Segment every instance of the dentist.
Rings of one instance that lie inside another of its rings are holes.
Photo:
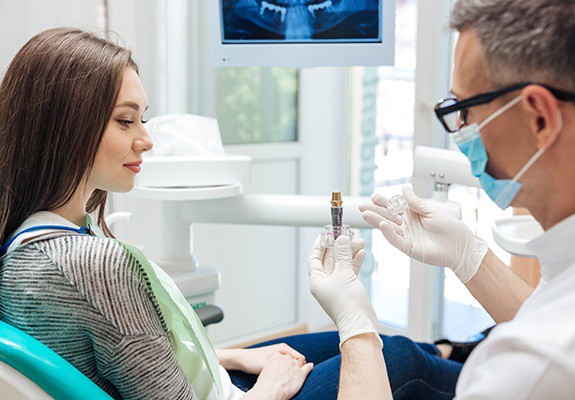
[[[380,230],[390,243],[409,256],[425,263],[450,268],[498,324],[486,340],[477,347],[461,370],[455,393],[456,399],[571,399],[575,397],[575,272],[575,179],[575,8],[571,0],[458,0],[453,7],[451,26],[460,33],[455,51],[452,98],[440,101],[435,110],[439,120],[471,163],[473,174],[479,178],[484,190],[500,208],[526,207],[545,230],[545,234],[529,243],[529,247],[542,262],[542,278],[535,291],[496,257],[484,241],[473,233],[460,221],[415,195],[410,188],[403,189],[409,208],[402,218],[390,215],[385,207],[388,199],[374,194],[372,203],[361,206],[364,219]],[[338,326],[341,338],[342,360],[339,398],[390,399],[396,394],[390,388],[386,366],[376,334],[377,322],[366,294],[350,266],[348,246],[343,238],[336,253],[336,264],[333,274],[324,264],[324,250],[316,244],[309,261],[312,293]]]

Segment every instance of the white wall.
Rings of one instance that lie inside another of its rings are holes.
[[[310,295],[307,280],[307,257],[312,244],[320,229],[306,229],[202,224],[194,225],[192,248],[201,265],[216,267],[221,270],[223,286],[216,295],[216,303],[223,308],[226,315],[223,322],[210,328],[210,337],[219,344],[229,345],[306,324],[312,329],[321,329],[332,324]],[[326,195],[339,189],[345,193],[347,127],[348,69],[326,68],[302,70],[299,103],[298,141],[294,143],[228,146],[225,151],[246,154],[254,158],[252,184],[245,186],[245,193],[303,194]],[[180,103],[169,99],[181,98],[178,93],[168,89],[178,83],[189,88],[187,95],[192,108],[203,114],[213,114],[214,102],[212,94],[214,71],[207,63],[207,38],[201,2],[189,1],[187,9],[170,21],[168,32],[163,21],[155,26],[141,26],[125,21],[131,1],[110,0],[110,27],[120,33],[134,51],[134,55],[142,70],[142,77],[151,103],[164,102],[150,114],[179,112]],[[158,245],[160,239],[160,208],[157,203],[135,199],[129,195],[115,195],[113,204],[115,210],[132,209],[136,214],[136,221],[117,227],[116,232],[123,238],[145,246],[147,254],[153,258],[159,256]],[[181,6],[181,1],[144,0],[145,6],[157,11],[151,22],[175,14],[168,9]],[[178,73],[165,75],[168,62],[185,63],[192,71],[183,79]],[[180,38],[182,30],[175,25],[193,21],[187,30],[195,34],[186,40]],[[140,40],[140,30],[152,30],[156,37],[154,43]],[[171,49],[166,47],[165,41],[170,32],[181,32]],[[145,71],[151,67],[158,81],[147,81]],[[329,204],[326,204],[326,224],[329,223]],[[181,15],[187,15],[182,23]]]
[[[58,26],[72,26],[81,27],[93,31],[100,32],[104,30],[106,21],[105,14],[104,0],[52,0],[48,1],[38,0],[0,0],[0,74],[3,75],[10,62],[20,48],[34,35],[46,29]]]
[[[223,278],[223,288],[217,293],[217,301],[226,314],[224,322],[209,329],[212,339],[221,343],[239,342],[304,324],[312,329],[328,327],[331,323],[310,295],[307,280],[307,257],[312,244],[320,229],[309,228],[234,226],[220,226],[205,224],[194,227],[193,248],[201,264],[220,268]],[[141,75],[150,103],[148,116],[186,111],[186,99],[199,97],[188,90],[188,67],[201,68],[197,58],[190,59],[191,46],[184,32],[195,29],[185,24],[190,20],[202,21],[202,17],[197,14],[190,17],[187,6],[195,0],[66,0],[1,0],[0,5],[0,69],[4,71],[17,50],[33,35],[46,28],[63,25],[79,26],[94,31],[102,31],[107,25],[114,33],[110,38],[131,49],[141,70]],[[269,193],[327,195],[336,189],[345,192],[346,152],[348,126],[347,111],[348,69],[327,68],[302,71],[299,104],[298,142],[276,145],[233,146],[226,150],[253,155],[253,183],[245,187],[245,193]],[[161,215],[159,202],[137,199],[129,195],[114,195],[111,210],[128,210],[133,212],[136,220],[132,222],[119,222],[114,228],[119,237],[144,246],[148,255],[155,259],[159,254]],[[326,204],[326,224],[329,223],[329,204]],[[200,42],[207,38],[195,38]]]

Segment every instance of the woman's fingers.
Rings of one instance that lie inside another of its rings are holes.
[[[282,354],[288,355],[294,359],[298,360],[302,362],[302,366],[305,361],[305,356],[285,343],[281,343],[277,345],[278,347],[278,351]]]
[[[304,379],[305,381],[305,379],[311,371],[313,369],[314,365],[313,363],[308,363],[301,366],[300,371],[301,374]]]

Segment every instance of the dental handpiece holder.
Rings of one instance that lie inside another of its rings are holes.
[[[416,146],[414,157],[414,170],[413,174],[414,178],[429,179],[433,181],[433,191],[430,199],[460,220],[462,215],[461,206],[458,202],[449,201],[448,194],[449,188],[451,184],[457,184],[480,188],[479,180],[471,174],[470,164],[466,157],[458,151],[453,151],[449,150],[423,146]]]
[[[458,184],[473,187],[481,188],[479,180],[471,174],[470,162],[461,152],[422,146],[417,146],[415,150],[414,163],[414,178],[431,179],[434,183],[434,188],[431,199],[455,216],[461,219],[461,207],[459,203],[448,201],[448,192],[450,184]],[[526,246],[527,242],[543,233],[542,228],[532,216],[513,216],[508,218],[499,219],[493,222],[492,227],[493,238],[498,245],[511,254],[523,257],[535,257]]]
[[[162,205],[161,228],[161,255],[155,260],[174,279],[186,297],[195,299],[209,291],[214,292],[222,285],[218,270],[200,265],[194,255],[191,242],[193,227],[195,223],[260,225],[265,226],[316,227],[319,233],[329,219],[329,197],[322,196],[254,194],[243,194],[243,185],[250,182],[251,160],[247,156],[227,156],[214,158],[176,157],[155,157],[147,159],[142,172],[138,175],[134,195],[140,198],[160,201]],[[342,226],[352,237],[353,229],[372,228],[362,217],[358,207],[363,202],[369,201],[368,197],[345,197],[345,222],[349,227]]]
[[[143,199],[161,201],[161,243],[160,256],[155,260],[174,280],[187,299],[193,304],[214,303],[215,293],[221,286],[221,275],[218,269],[212,267],[200,265],[192,251],[191,242],[191,226],[193,222],[182,217],[189,202],[206,201],[238,196],[242,194],[242,184],[248,182],[250,178],[251,159],[246,156],[180,157],[151,157],[147,159],[141,174],[137,177],[134,195]]]

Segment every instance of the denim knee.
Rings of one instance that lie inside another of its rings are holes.
[[[402,387],[407,383],[416,380],[425,379],[426,372],[426,361],[424,352],[418,346],[415,342],[403,336],[392,336],[385,339],[383,351],[388,373],[390,380],[392,392]]]
[[[387,366],[387,370],[394,399],[453,399],[455,386],[460,367],[456,368],[446,361],[422,349],[419,344],[403,336],[395,336],[385,339],[383,351]]]

